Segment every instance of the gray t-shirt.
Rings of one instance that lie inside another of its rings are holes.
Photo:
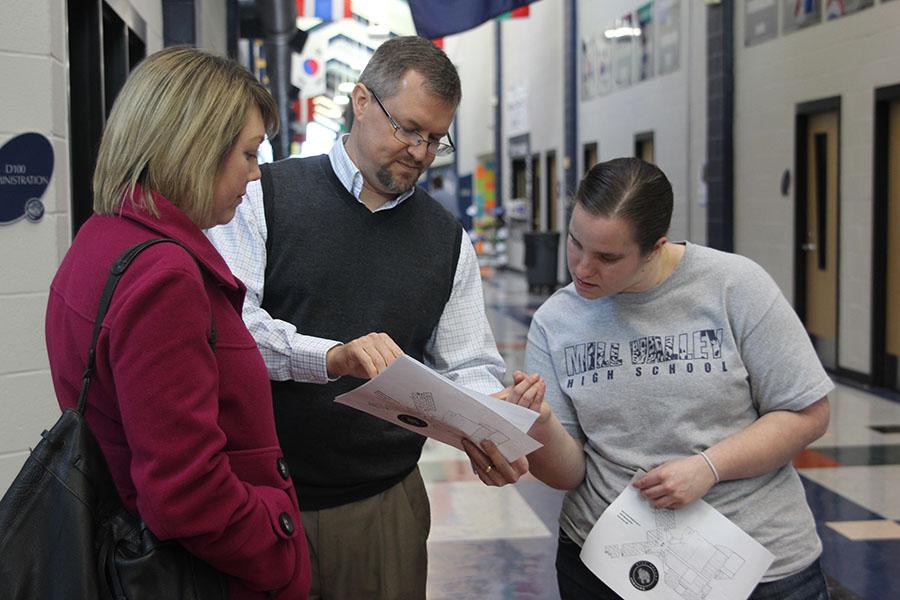
[[[824,370],[799,319],[769,275],[750,259],[688,243],[681,261],[668,280],[648,291],[592,300],[582,299],[571,284],[555,293],[536,311],[528,336],[525,370],[542,374],[547,383],[546,399],[565,428],[585,445],[586,480],[567,494],[559,522],[564,532],[581,545],[604,509],[623,491],[638,468],[647,470],[671,460],[688,456],[746,428],[763,414],[775,410],[802,410],[827,394],[834,386]],[[765,475],[717,484],[703,498],[772,552],[776,558],[762,581],[779,579],[802,570],[817,558],[822,549],[798,474],[791,464]]]

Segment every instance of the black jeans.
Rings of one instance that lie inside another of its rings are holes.
[[[560,529],[556,565],[559,590],[562,600],[621,600],[620,596],[613,591],[593,574],[580,559],[581,548],[564,533]],[[779,580],[759,584],[754,590],[748,600],[828,600],[829,596],[825,579],[818,558],[814,563],[799,573]]]

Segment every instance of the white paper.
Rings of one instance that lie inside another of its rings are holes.
[[[630,484],[605,511],[590,532],[582,549],[581,559],[592,572],[625,600],[643,599],[690,600],[746,600],[774,559],[773,554],[702,499],[680,509],[656,509]]]
[[[535,411],[464,388],[448,380],[410,357],[403,355],[394,361],[385,371],[356,389],[336,397],[335,401],[355,408],[425,436],[433,438],[461,449],[463,437],[477,444],[490,439],[508,461],[513,461],[541,447],[540,443],[526,434],[539,415]]]

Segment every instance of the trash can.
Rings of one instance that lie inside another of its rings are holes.
[[[526,269],[526,276],[529,292],[552,293],[558,285],[557,272],[559,237],[559,232],[523,232],[525,250],[524,261]]]

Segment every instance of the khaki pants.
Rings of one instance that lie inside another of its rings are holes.
[[[312,573],[310,600],[424,600],[427,571],[427,556],[426,543],[430,526],[430,506],[419,470],[415,468],[404,480],[379,495],[346,505],[317,511],[303,511],[301,515],[308,542]]]

